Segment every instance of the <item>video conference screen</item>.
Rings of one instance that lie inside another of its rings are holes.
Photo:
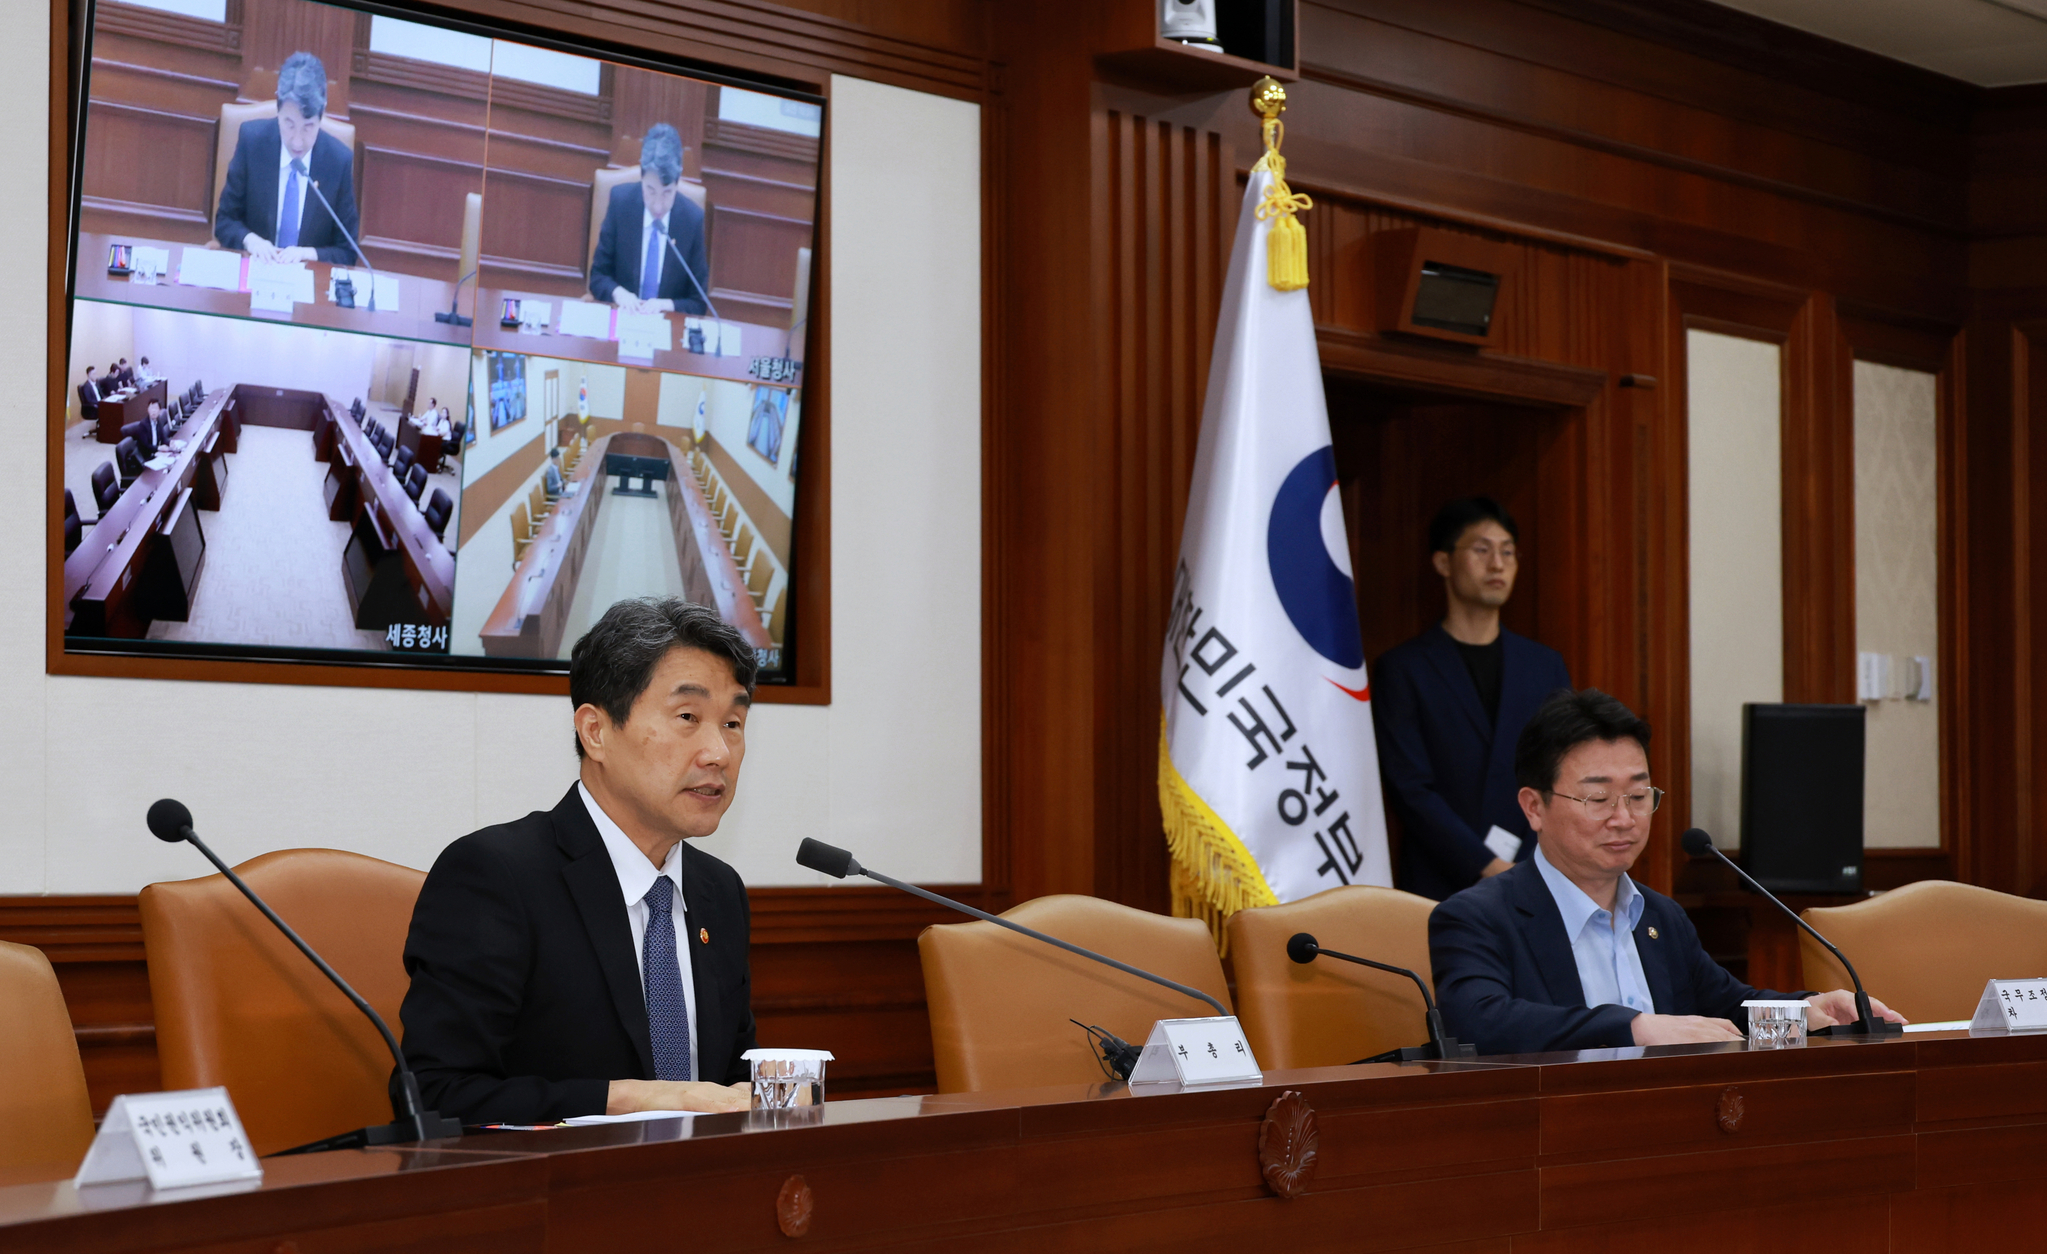
[[[560,672],[577,637],[618,598],[671,593],[714,608],[754,644],[766,682],[789,678],[797,473],[823,113],[821,99],[315,0],[99,0],[92,11],[76,206],[65,409],[51,427],[63,464],[62,633],[66,652]]]

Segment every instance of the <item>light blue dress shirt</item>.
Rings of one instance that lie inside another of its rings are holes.
[[[1587,1006],[1619,1005],[1645,1013],[1654,1013],[1654,1006],[1634,938],[1646,901],[1629,876],[1621,875],[1615,902],[1624,925],[1614,927],[1614,913],[1601,908],[1548,860],[1539,842],[1533,859],[1560,912],[1572,948]]]

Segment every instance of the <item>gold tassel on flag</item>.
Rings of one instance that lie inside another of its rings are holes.
[[[1269,284],[1278,291],[1293,291],[1306,287],[1309,283],[1305,231],[1295,215],[1313,207],[1308,195],[1292,193],[1285,180],[1285,161],[1280,152],[1284,128],[1279,116],[1285,107],[1285,88],[1269,76],[1260,79],[1251,92],[1250,109],[1262,119],[1261,130],[1265,153],[1252,169],[1269,171],[1273,177],[1256,212],[1257,220],[1270,222],[1267,245]]]
[[[1173,916],[1198,918],[1208,926],[1220,950],[1227,953],[1225,924],[1230,915],[1247,908],[1280,904],[1248,850],[1217,814],[1190,787],[1171,761],[1162,713],[1158,783],[1166,837],[1170,855],[1169,883]]]

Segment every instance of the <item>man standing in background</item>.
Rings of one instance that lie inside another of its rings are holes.
[[[1385,797],[1402,826],[1398,887],[1439,901],[1530,856],[1535,841],[1518,801],[1512,754],[1521,730],[1549,693],[1573,685],[1567,668],[1557,652],[1502,628],[1500,617],[1518,575],[1518,526],[1504,508],[1487,496],[1453,500],[1440,510],[1428,529],[1434,568],[1444,580],[1448,606],[1445,620],[1384,654],[1372,673],[1374,719]]]

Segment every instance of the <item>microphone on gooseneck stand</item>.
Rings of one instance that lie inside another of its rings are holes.
[[[1420,990],[1425,1006],[1425,1024],[1429,1039],[1428,1045],[1398,1048],[1362,1061],[1367,1062],[1401,1062],[1462,1059],[1476,1057],[1476,1045],[1460,1042],[1446,1034],[1439,1010],[1424,980],[1411,970],[1323,948],[1312,934],[1298,932],[1287,941],[1287,954],[1294,962],[1306,965],[1320,955],[1407,977]]]
[[[370,290],[366,307],[371,312],[375,312],[375,287],[376,271],[359,245],[355,237],[341,221],[322,191],[317,181],[308,179],[308,185],[326,209],[330,217],[370,274]]]
[[[478,275],[479,269],[473,269],[460,278],[454,289],[449,310],[435,313],[434,320],[439,323],[461,327],[473,326],[473,320],[469,317],[459,314],[459,295],[462,285]]]
[[[722,320],[715,307],[694,271],[682,254],[669,232],[664,229],[659,232],[706,306],[707,311],[717,325],[720,342],[717,348],[722,349]],[[714,351],[713,356],[722,355],[722,351]]]
[[[843,880],[848,875],[859,875],[1097,962],[1170,989],[1207,1004],[1219,1017],[1230,1017],[1230,1011],[1209,994],[969,906],[861,866],[848,851],[806,837],[801,843],[795,859],[800,866]],[[1073,1021],[1092,1037],[1098,1037],[1105,1061],[1119,1079],[1127,1080],[1141,1053],[1141,1047],[1128,1044],[1105,1030]]]
[[[1843,966],[1855,987],[1854,999],[1858,1018],[1855,1023],[1834,1025],[1826,1031],[1832,1036],[1884,1036],[1902,1034],[1902,1025],[1875,1015],[1864,987],[1855,969],[1839,949],[1714,846],[1709,835],[1699,827],[1685,830],[1680,839],[1684,851],[1693,858],[1716,857],[1756,891],[1783,911],[1801,928],[1826,948]]]
[[[161,799],[148,809],[146,823],[153,834],[169,843],[190,842],[375,1025],[395,1061],[406,1111],[405,1117],[390,1124],[368,1127],[282,1152],[288,1154],[459,1137],[463,1134],[460,1119],[423,1109],[417,1079],[407,1064],[395,1037],[379,1013],[326,962],[223,861],[195,833],[189,808],[174,799]]]

